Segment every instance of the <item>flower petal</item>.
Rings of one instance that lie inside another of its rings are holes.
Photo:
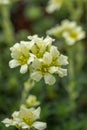
[[[43,57],[43,60],[44,64],[48,64],[47,65],[51,64],[52,61],[52,57],[50,53],[46,52]]]
[[[34,61],[34,55],[30,53],[30,55],[29,59],[27,63],[29,64]]]
[[[13,51],[18,48],[19,48],[20,44],[18,43],[16,43],[12,48],[11,46],[10,50]]]
[[[50,52],[51,53],[53,58],[57,57],[60,53],[59,52],[57,48],[58,47],[52,46]]]
[[[34,115],[35,113],[35,119],[39,119],[40,117],[41,108],[39,106],[36,110],[35,108]]]
[[[23,122],[22,121],[19,125],[21,127],[23,128],[21,129],[30,129],[30,126]]]
[[[6,127],[10,127],[8,126],[12,125],[12,120],[7,118],[2,121],[5,125]]]
[[[36,121],[35,124],[34,122],[32,126],[39,130],[42,130],[46,128],[47,126],[47,124],[43,122]]]
[[[52,75],[48,73],[49,74],[44,75],[44,79],[46,84],[53,85],[56,81],[55,77]]]
[[[63,77],[67,75],[67,69],[58,68],[58,72],[57,72],[61,78],[62,77]]]
[[[17,60],[11,60],[9,63],[9,67],[12,68],[14,68],[20,65]]]
[[[13,118],[18,117],[19,113],[18,111],[15,111],[12,115]]]
[[[40,67],[41,63],[39,60],[35,59],[32,64],[32,68],[36,70],[37,69]]]
[[[50,66],[49,72],[52,74],[57,72],[58,71],[58,67],[52,66],[51,68]]]
[[[36,71],[31,74],[31,79],[32,79],[38,82],[42,77],[41,73],[38,71]]]
[[[61,54],[58,60],[59,64],[62,65],[67,65],[68,63],[68,57]]]
[[[55,39],[54,39],[49,36],[47,36],[44,40],[45,44],[47,45],[51,45],[54,40],[55,42]]]
[[[28,69],[28,67],[25,63],[25,65],[22,65],[20,71],[20,73],[26,73]]]

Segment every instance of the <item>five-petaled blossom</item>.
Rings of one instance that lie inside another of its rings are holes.
[[[49,0],[48,5],[46,9],[48,13],[51,13],[55,11],[56,10],[60,9],[62,5],[64,2],[64,0]]]
[[[64,20],[64,22],[63,20],[60,26],[58,25],[55,27],[54,27],[51,29],[47,31],[47,34],[55,36],[57,38],[64,38],[67,45],[71,45],[76,44],[74,43],[84,38],[85,37],[85,33],[82,29],[82,27],[78,26],[77,25],[75,21]]]
[[[14,126],[18,128],[26,129],[31,130],[29,129],[34,128],[38,130],[42,130],[46,128],[46,123],[45,122],[35,121],[40,118],[40,113],[41,109],[39,106],[37,109],[33,108],[28,109],[28,108],[22,106],[20,109],[20,111],[16,111],[12,114],[12,118],[11,119],[7,118],[2,121],[2,122],[7,126],[5,127]]]
[[[17,43],[12,47],[10,48],[11,52],[11,57],[13,58],[9,63],[10,68],[15,68],[13,67],[21,66],[20,72],[23,73],[24,73],[28,70],[28,66],[34,59],[34,55],[33,54],[29,52],[30,47],[30,43],[29,42],[21,41],[21,43]]]

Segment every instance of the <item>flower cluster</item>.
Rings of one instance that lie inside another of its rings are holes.
[[[21,66],[20,71],[21,73],[25,73],[29,68],[31,80],[32,79],[36,81],[40,81],[41,78],[44,77],[45,83],[50,85],[54,84],[56,80],[54,76],[56,74],[57,74],[61,77],[68,75],[67,74],[67,69],[60,68],[64,65],[67,65],[68,63],[67,56],[61,55],[57,48],[58,47],[53,46],[52,43],[55,40],[48,36],[45,38],[41,37],[41,38],[36,35],[33,36],[28,36],[29,41],[21,41],[20,43],[16,43],[13,47],[10,48],[11,52],[11,57],[13,58],[9,63],[10,68],[15,68],[13,67]]]
[[[27,109],[26,107],[22,107],[21,106],[20,111],[16,111],[12,114],[12,118],[11,119],[7,118],[2,121],[6,126],[7,127],[12,126],[16,126],[18,128],[26,129],[31,130],[29,129],[34,128],[38,130],[42,130],[46,128],[46,123],[45,122],[35,121],[40,118],[40,113],[41,109],[39,106],[37,109],[33,108]]]
[[[64,0],[49,0],[48,5],[46,9],[48,13],[51,13],[55,11],[56,10],[60,9],[62,5],[64,2]]]
[[[67,45],[71,45],[76,44],[74,43],[84,38],[85,37],[85,33],[79,25],[78,27],[75,21],[72,21],[72,22],[68,20],[64,20],[64,22],[63,20],[60,26],[58,25],[55,27],[47,31],[47,34],[55,36],[57,38],[64,38]]]

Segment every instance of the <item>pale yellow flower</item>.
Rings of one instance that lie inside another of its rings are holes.
[[[45,83],[51,85],[53,85],[56,81],[55,76],[54,78],[54,74],[58,74],[61,78],[62,77],[67,75],[67,69],[60,68],[64,65],[67,65],[68,63],[67,58],[68,60],[67,56],[61,55],[57,49],[57,47],[53,46],[51,46],[50,52],[46,52],[44,55],[42,60],[40,62],[37,58],[32,64],[32,69],[33,67],[31,74],[31,78],[36,81],[38,81],[36,82],[40,81],[41,78],[44,77]]]
[[[53,35],[57,38],[64,38],[67,45],[72,45],[76,43],[74,42],[76,42],[83,39],[85,37],[85,33],[81,27],[77,25],[75,21],[63,20],[65,21],[62,21],[60,26],[58,25],[55,27],[47,31],[47,34],[52,35]]]
[[[46,128],[46,123],[38,121],[35,121],[40,118],[40,113],[41,109],[39,106],[37,109],[33,108],[27,109],[27,108],[22,106],[20,109],[20,111],[16,111],[12,114],[12,118],[11,119],[7,118],[2,121],[6,126],[6,127],[13,126],[17,127],[18,128],[26,129],[31,130],[29,129],[34,128],[38,130],[42,130]]]
[[[21,66],[20,73],[24,73],[28,70],[28,66],[34,59],[34,55],[33,54],[29,52],[30,46],[28,45],[33,44],[28,42],[22,41],[21,43],[17,43],[12,47],[10,48],[11,52],[11,57],[13,58],[9,63],[10,68],[15,68],[13,67]]]
[[[24,89],[25,91],[29,91],[34,87],[35,83],[35,81],[29,78],[24,84]]]
[[[40,105],[40,103],[37,99],[37,97],[33,95],[29,95],[26,101],[26,105],[29,107],[32,107]]]
[[[0,0],[0,4],[9,4],[11,2],[8,0]]]
[[[31,52],[38,58],[42,58],[45,52],[50,50],[51,45],[54,40],[55,39],[50,38],[52,37],[47,36],[47,37],[43,39],[43,37],[39,38],[41,37],[38,37],[38,35],[34,35],[32,36],[28,36],[28,39],[32,41],[33,44],[31,48]]]
[[[49,0],[48,5],[46,9],[48,13],[51,13],[55,11],[55,10],[59,10],[63,4],[64,2],[64,0]]]
[[[82,29],[81,27],[78,27],[74,29],[70,32],[67,31],[62,34],[63,37],[68,45],[72,45],[76,43],[74,42],[76,42],[83,39],[85,37],[85,33]]]

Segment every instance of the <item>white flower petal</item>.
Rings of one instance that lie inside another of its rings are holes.
[[[38,82],[38,80],[39,82],[42,77],[41,73],[38,71],[34,71],[36,72],[31,73],[31,79],[32,79]]]
[[[35,121],[37,122],[34,122],[32,126],[38,130],[44,130],[47,126],[47,124],[43,122]]]
[[[48,46],[50,44],[51,45],[53,41],[54,41],[56,40],[48,36],[44,39],[44,41]]]
[[[28,129],[26,128],[30,129],[30,126],[23,122],[22,122],[18,125],[21,127],[23,128],[21,129]]]
[[[2,121],[5,125],[6,127],[10,127],[8,126],[12,125],[12,120],[7,118]]]
[[[35,59],[32,64],[32,68],[36,70],[37,69],[40,67],[41,63],[38,59]]]
[[[44,77],[44,79],[46,84],[53,85],[56,81],[55,77],[52,75],[48,73],[49,74],[45,74]]]
[[[34,61],[34,55],[32,54],[31,53],[29,59],[27,63],[29,64]]]
[[[20,65],[17,60],[13,60],[15,59],[11,60],[9,63],[9,67],[11,68],[14,68]]]
[[[26,64],[24,65],[22,65],[20,69],[20,73],[26,73],[28,69],[28,65]]]
[[[39,119],[40,117],[41,108],[39,106],[36,110],[35,108],[34,115],[35,113],[35,119]]]
[[[86,34],[84,31],[80,32],[79,35],[78,40],[85,38]]]
[[[52,66],[51,68],[50,66],[49,72],[52,74],[57,72],[58,71],[58,67]]]
[[[18,111],[15,111],[12,115],[13,119],[15,117],[18,117],[19,113]]]
[[[51,53],[53,58],[57,57],[60,53],[59,52],[57,48],[58,47],[52,46],[50,52]]]
[[[68,63],[68,57],[64,55],[61,54],[58,60],[59,64],[62,65],[67,65]]]
[[[10,50],[13,51],[18,48],[19,48],[20,44],[18,43],[16,43],[12,48],[11,46]]]
[[[67,75],[67,69],[58,68],[58,72],[57,72],[61,78],[62,77],[63,77]]]
[[[52,61],[52,57],[50,53],[46,52],[43,57],[43,60],[44,64],[48,64],[47,65],[51,64]]]

